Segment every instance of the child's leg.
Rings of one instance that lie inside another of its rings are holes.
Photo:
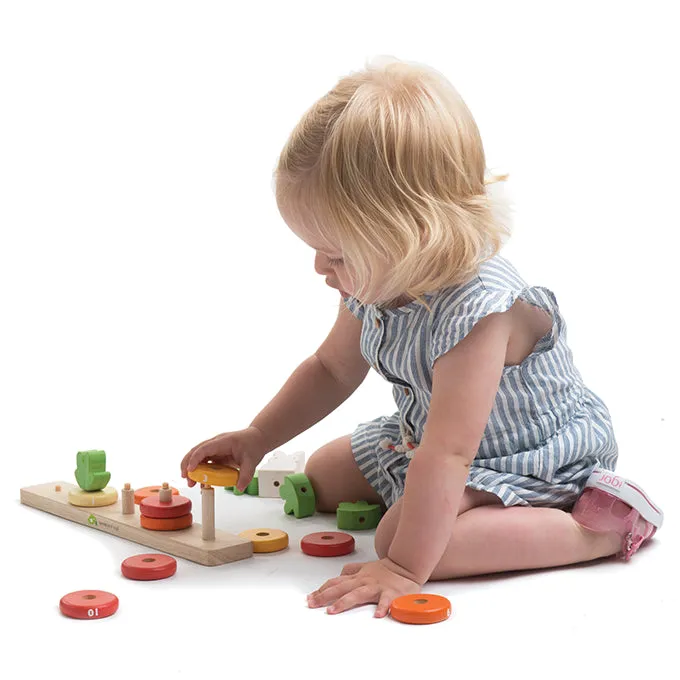
[[[315,493],[316,501],[316,509],[320,512],[334,513],[339,503],[345,501],[365,500],[371,503],[379,504],[384,508],[384,502],[377,492],[373,489],[360,470],[354,458],[351,447],[351,435],[346,435],[330,442],[319,449],[311,456],[306,465],[305,472],[311,483]]]
[[[459,516],[455,524],[448,547],[432,575],[430,580],[438,580],[509,571],[553,567],[588,561],[616,554],[621,550],[621,536],[615,532],[595,532],[585,528],[576,522],[570,513],[558,509],[520,506],[508,507],[493,505],[474,508]]]
[[[597,466],[593,471],[571,512],[550,508],[523,506],[504,507],[496,496],[479,492],[470,497],[470,489],[466,488],[450,541],[431,578],[436,580],[509,571],[553,567],[588,561],[617,554],[628,560],[645,541],[652,537],[663,522],[663,513],[639,485]],[[401,499],[384,516],[376,532],[375,547],[379,557],[385,557],[396,532],[401,511]],[[496,498],[498,502],[490,504],[489,498]]]
[[[450,542],[440,562],[434,570],[431,580],[439,580],[507,571],[542,568],[587,561],[615,554],[621,549],[621,536],[615,532],[595,532],[585,528],[575,521],[570,513],[558,509],[523,506],[505,507],[495,495],[478,492],[479,498],[465,498],[472,489],[466,488],[461,510],[454,526]],[[386,556],[397,528],[401,507],[401,499],[383,518],[376,532],[375,548],[379,558]],[[497,503],[486,501],[485,497],[497,499]]]

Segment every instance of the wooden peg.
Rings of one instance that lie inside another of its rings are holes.
[[[215,511],[214,488],[213,486],[202,484],[201,487],[202,513],[202,539],[209,541],[215,540]]]
[[[122,492],[122,514],[126,515],[135,513],[134,491],[131,487],[130,483],[125,483]]]
[[[162,487],[159,493],[159,499],[161,503],[170,503],[172,500],[172,491],[169,486],[168,482],[163,482]]]

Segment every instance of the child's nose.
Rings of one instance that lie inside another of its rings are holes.
[[[326,265],[324,265],[324,258],[320,255],[316,255],[314,265],[315,270],[318,274],[323,275],[327,275],[332,270]]]

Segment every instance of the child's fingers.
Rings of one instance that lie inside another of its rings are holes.
[[[363,567],[365,563],[348,563],[342,568],[341,575],[351,575],[355,574]]]
[[[377,618],[381,618],[386,617],[389,611],[389,607],[391,603],[392,597],[388,592],[384,591],[381,595],[377,606],[374,615]]]
[[[212,454],[216,452],[215,440],[214,438],[202,443],[197,446],[189,453],[189,457],[187,465],[187,472],[191,472],[202,462],[207,459],[212,457]]]
[[[309,594],[308,598],[316,599],[319,595],[327,590],[345,582],[351,577],[347,576],[342,576],[342,575],[330,579],[323,584],[315,591]]]
[[[315,593],[307,597],[308,605],[313,608],[329,605],[338,599],[355,590],[360,588],[361,584],[354,579],[347,577],[336,577],[323,586]]]
[[[239,466],[239,475],[236,487],[240,491],[244,491],[254,476],[255,467],[249,459],[245,459]]]
[[[379,601],[379,586],[375,583],[371,583],[356,588],[337,598],[335,601],[326,611],[330,614],[339,613],[361,605],[373,603]]]

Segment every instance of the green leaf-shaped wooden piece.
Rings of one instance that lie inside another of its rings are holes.
[[[253,477],[248,485],[244,491],[239,491],[236,486],[230,486],[224,487],[225,490],[233,492],[234,495],[240,496],[246,494],[253,496],[259,496],[259,485],[258,472],[256,471]]]
[[[77,467],[75,471],[75,477],[80,488],[86,491],[99,491],[106,487],[110,479],[111,473],[106,471],[106,453],[102,450],[77,451]]]
[[[315,511],[315,494],[309,479],[302,473],[294,473],[286,476],[279,490],[279,495],[285,502],[283,511],[287,514],[293,514],[297,518],[312,516]]]
[[[360,501],[356,502],[343,502],[339,503],[336,513],[337,525],[339,529],[348,530],[354,530],[373,529],[377,527],[381,518],[382,514],[380,506],[376,504],[370,504],[365,501]]]

